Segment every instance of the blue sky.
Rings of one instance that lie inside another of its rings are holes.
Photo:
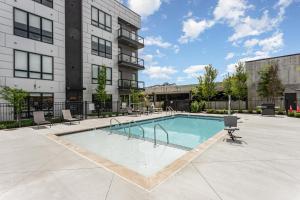
[[[123,0],[123,3],[142,16],[142,29],[140,33],[145,39],[145,43],[146,47],[140,52],[140,57],[144,58],[146,62],[146,70],[139,73],[139,79],[146,82],[147,86],[166,82],[179,84],[177,85],[196,83],[197,81],[196,77],[203,74],[203,69],[205,65],[210,64],[217,68],[219,73],[218,80],[222,80],[224,74],[231,73],[234,71],[234,64],[240,60],[242,61],[280,55],[296,53],[300,53],[299,45],[300,43],[300,26],[299,22],[300,14],[300,0],[258,0],[254,1],[238,0]]]

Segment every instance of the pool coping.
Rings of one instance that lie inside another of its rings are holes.
[[[227,134],[223,129],[210,138],[193,149],[189,151],[165,167],[155,174],[149,177],[145,177],[137,172],[119,164],[113,162],[107,159],[89,151],[64,139],[62,139],[61,135],[69,134],[78,132],[80,131],[54,134],[47,134],[47,137],[53,141],[65,147],[71,151],[84,158],[109,171],[115,174],[129,182],[149,192],[159,185],[164,182],[186,166],[210,147]],[[102,126],[101,129],[108,126]],[[90,130],[95,130],[93,129],[87,129]],[[83,131],[88,131],[86,130],[80,130]]]

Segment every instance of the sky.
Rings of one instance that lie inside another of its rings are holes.
[[[142,16],[142,27],[139,34],[145,38],[145,48],[139,51],[139,56],[145,60],[145,70],[139,73],[139,81],[145,81],[146,86],[167,83],[175,83],[180,85],[197,83],[197,77],[203,74],[205,65],[212,64],[218,71],[218,76],[217,80],[221,81],[226,74],[230,73],[234,73],[235,64],[240,61],[252,60],[269,57],[289,54],[300,53],[300,0],[197,0],[119,0],[124,4]]]

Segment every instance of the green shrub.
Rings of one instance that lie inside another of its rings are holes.
[[[277,114],[280,115],[284,115],[285,113],[286,112],[282,110],[278,110]]]
[[[256,112],[257,114],[261,114],[261,109],[257,109]]]
[[[227,110],[223,110],[225,109],[221,110],[217,110],[216,113],[219,114],[227,114]]]
[[[19,126],[19,122],[15,121],[2,121],[4,122],[0,122],[0,129],[5,129],[18,128]],[[20,121],[21,127],[26,127],[34,125],[33,120],[31,119],[25,119]]]
[[[207,105],[205,101],[201,101],[198,103],[199,109],[198,107],[198,111],[204,111],[205,110]]]
[[[296,118],[300,118],[300,113],[298,112],[297,112],[294,114]]]
[[[216,112],[216,110],[214,109],[208,109],[206,112],[209,114],[215,114]]]
[[[288,116],[291,117],[295,117],[295,112],[288,112]]]
[[[243,113],[243,110],[238,110],[238,113]]]
[[[198,112],[199,110],[199,103],[197,101],[193,101],[191,104],[191,112],[194,113]]]
[[[248,112],[249,114],[253,114],[253,110],[251,109],[249,109]]]

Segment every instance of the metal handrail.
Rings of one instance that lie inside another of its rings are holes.
[[[143,138],[144,140],[145,138],[145,132],[144,128],[140,125],[135,122],[137,121],[132,120],[129,124],[129,128],[128,139],[132,138],[131,137],[131,124],[133,123],[142,130]]]
[[[130,39],[138,42],[142,44],[144,44],[144,38],[136,33],[135,31],[133,34],[133,32],[129,30],[122,27],[121,27],[118,32],[119,36],[123,36]]]
[[[119,78],[118,83],[119,88],[124,89],[129,89],[133,88],[134,89],[144,89],[145,87],[145,82],[141,81],[138,81],[126,79],[120,79]]]
[[[110,118],[110,133],[112,133],[112,121],[115,120],[118,124],[118,126],[121,126],[122,123],[118,120],[116,118],[112,118],[111,120]],[[124,130],[126,134],[125,127],[124,129]]]
[[[176,111],[170,106],[169,105],[166,109],[166,114],[168,114],[168,110],[171,114],[172,115],[174,114],[172,113]]]
[[[134,56],[123,53],[120,53],[118,56],[118,61],[121,62],[125,62],[137,65],[144,67],[144,59],[142,59],[138,57],[134,57]]]
[[[167,137],[167,144],[169,144],[169,135],[167,131],[166,132],[165,128],[163,128],[160,124],[156,124],[154,127],[154,146],[155,148],[157,144],[156,133],[156,128],[159,127],[160,128],[166,133]]]

